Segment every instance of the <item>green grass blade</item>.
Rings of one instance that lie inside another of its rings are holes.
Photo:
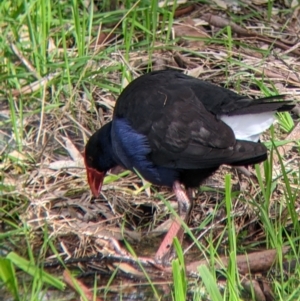
[[[56,277],[49,274],[38,267],[34,265],[33,265],[27,260],[21,257],[17,254],[13,252],[11,252],[5,257],[9,260],[16,266],[25,272],[32,276],[40,275],[39,276],[40,280],[51,285],[60,290],[62,290],[65,288],[65,284]]]
[[[220,292],[215,280],[215,279],[212,275],[207,267],[208,266],[202,265],[198,267],[198,270],[201,278],[205,286],[212,301],[222,301],[223,299]]]
[[[18,289],[18,283],[14,267],[10,259],[4,258],[0,258],[0,278],[4,284],[13,296],[16,301],[20,300],[19,292]]]

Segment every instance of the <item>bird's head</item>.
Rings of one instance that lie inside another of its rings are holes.
[[[116,164],[113,159],[110,134],[111,122],[110,122],[104,126],[93,134],[86,145],[84,153],[84,159],[86,170],[88,183],[92,192],[95,197],[98,197],[101,191],[102,186],[104,178],[108,170],[115,166]]]

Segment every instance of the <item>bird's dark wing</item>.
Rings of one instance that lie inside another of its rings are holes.
[[[155,101],[161,106],[154,111],[161,111],[152,119],[152,123],[150,131],[147,136],[151,144],[155,146],[159,145],[170,151],[177,152],[182,152],[188,145],[193,144],[216,148],[227,148],[234,145],[235,141],[235,137],[233,132],[230,127],[220,120],[214,115],[206,110],[202,102],[198,100],[194,92],[189,87],[182,86],[170,89],[162,87],[156,92]]]
[[[164,90],[165,100],[165,104],[163,109],[164,113],[162,118],[155,120],[152,124],[151,129],[147,136],[152,149],[151,159],[156,165],[181,169],[211,168],[223,164],[249,164],[259,162],[266,158],[266,149],[263,145],[247,141],[236,141],[234,134],[230,127],[225,124],[214,115],[207,111],[202,103],[191,89],[187,87],[181,87],[180,89]],[[170,101],[170,105],[168,107],[168,97]]]
[[[218,166],[222,164],[249,159],[250,152],[252,152],[251,156],[255,157],[254,143],[244,142],[252,146],[247,150],[242,143],[237,145],[234,134],[230,127],[220,120],[214,115],[206,110],[203,104],[196,96],[192,88],[179,85],[170,87],[161,86],[147,94],[146,87],[143,91],[139,91],[139,95],[130,94],[132,98],[142,99],[140,102],[124,101],[124,105],[126,109],[118,104],[115,109],[115,118],[125,118],[134,130],[146,136],[151,149],[151,161],[156,164],[161,166],[184,169],[208,168]],[[265,153],[264,147],[258,150],[258,154]]]

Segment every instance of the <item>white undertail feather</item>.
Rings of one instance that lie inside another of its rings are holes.
[[[255,114],[235,115],[231,116],[225,115],[220,116],[220,119],[224,122],[229,126],[230,126],[233,131],[235,135],[236,139],[257,142],[261,133],[268,129],[273,123],[275,119],[275,112],[265,112],[263,113]]]

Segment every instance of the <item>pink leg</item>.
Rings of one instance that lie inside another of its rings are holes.
[[[173,240],[176,235],[181,243],[184,234],[184,230],[181,226],[181,221],[187,222],[191,206],[190,200],[178,181],[175,181],[173,185],[173,189],[177,199],[179,208],[179,213],[180,219],[176,218],[173,222],[168,232],[164,238],[160,246],[155,255],[155,261],[160,263],[169,260],[171,256],[172,252],[172,246]],[[190,188],[188,191],[189,196],[192,195]]]

